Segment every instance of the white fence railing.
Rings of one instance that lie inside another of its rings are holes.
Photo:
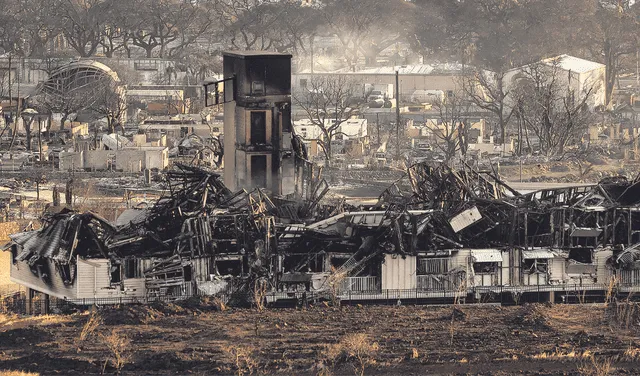
[[[455,274],[453,275],[444,276],[440,275],[417,275],[417,290],[421,291],[440,290],[445,290],[456,291],[463,282],[465,277],[462,275]]]
[[[364,277],[350,277],[345,279],[340,286],[340,291],[374,291],[379,289],[378,278],[374,276],[366,276]]]
[[[623,285],[627,285],[636,286],[640,285],[640,270],[619,270],[620,282]]]

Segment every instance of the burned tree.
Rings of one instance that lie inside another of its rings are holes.
[[[122,124],[127,110],[127,104],[124,95],[124,91],[122,86],[117,85],[117,83],[110,80],[106,80],[97,85],[96,99],[89,109],[99,117],[106,119],[108,131],[110,134],[115,133],[116,127]]]
[[[348,101],[357,93],[357,82],[342,76],[314,76],[307,84],[306,88],[301,89],[301,92],[294,96],[294,100],[299,107],[302,108],[307,118],[313,126],[319,128],[322,137],[316,141],[323,151],[327,165],[331,164],[332,152],[331,141],[337,136],[343,134],[340,127],[343,122],[358,112],[358,107],[352,107]]]
[[[415,11],[413,5],[406,2],[385,0],[362,1],[358,0],[330,0],[322,3],[326,4],[321,8],[322,17],[328,29],[339,41],[342,48],[343,54],[349,68],[354,71],[361,57],[364,57],[367,63],[373,63],[380,52],[402,39],[405,35],[406,19]]]
[[[462,86],[465,94],[473,104],[481,109],[488,111],[495,117],[499,132],[498,142],[502,144],[506,141],[507,131],[507,127],[514,112],[513,107],[508,105],[508,101],[509,91],[506,86],[505,77],[505,72],[491,72],[481,69],[468,71],[466,76],[462,78]]]
[[[538,140],[541,153],[550,156],[560,156],[564,155],[568,147],[577,145],[587,130],[589,125],[593,119],[593,114],[589,107],[594,95],[599,89],[597,80],[593,82],[587,82],[584,86],[580,87],[571,83],[571,72],[567,78],[561,72],[558,60],[552,60],[544,63],[533,64],[526,67],[514,77],[515,93],[517,104],[514,108],[518,117],[524,125],[526,132],[534,135]]]
[[[433,136],[436,140],[436,145],[444,153],[444,162],[449,165],[458,152],[462,155],[463,159],[466,155],[469,142],[469,131],[471,127],[471,123],[467,117],[469,110],[470,104],[459,95],[453,95],[448,97],[440,98],[432,105],[439,112],[436,121],[427,121],[426,125],[430,130]]]

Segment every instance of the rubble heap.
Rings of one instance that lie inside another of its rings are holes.
[[[587,281],[602,283],[604,277],[616,272],[628,283],[640,283],[640,253],[636,244],[640,242],[640,181],[621,177],[605,180],[596,185],[543,190],[523,195],[510,187],[491,171],[477,171],[467,166],[459,172],[443,165],[418,164],[409,168],[406,178],[394,184],[381,195],[377,205],[357,209],[343,204],[325,205],[320,202],[330,187],[318,176],[309,185],[307,197],[270,197],[262,190],[230,192],[224,185],[218,173],[181,164],[165,175],[170,193],[148,209],[129,209],[114,224],[90,212],[78,213],[66,209],[44,217],[41,230],[12,234],[11,248],[16,262],[26,264],[34,276],[44,283],[43,289],[52,292],[53,279],[60,277],[65,286],[78,285],[77,270],[86,260],[99,260],[108,266],[109,287],[120,286],[118,294],[132,294],[126,287],[134,281],[143,283],[135,294],[157,295],[219,292],[229,280],[242,281],[246,287],[258,279],[266,283],[272,291],[299,289],[321,291],[414,288],[426,290],[481,286],[547,285]],[[390,268],[400,262],[407,275],[394,282],[389,279]]]

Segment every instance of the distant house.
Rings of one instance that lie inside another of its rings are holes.
[[[194,134],[206,138],[211,136],[212,130],[206,122],[203,122],[198,114],[196,119],[193,115],[185,114],[173,116],[159,116],[144,120],[139,126],[139,131],[143,132],[149,137],[157,139],[164,135],[169,139],[180,139],[184,137],[188,134]]]
[[[362,154],[367,149],[369,144],[368,123],[367,119],[348,119],[341,122],[334,135],[331,141],[332,145],[332,152],[336,153],[351,152],[358,154]],[[324,135],[320,127],[314,124],[307,119],[294,122],[294,127],[296,134],[302,137],[311,157],[316,156],[323,151],[317,147],[317,141],[324,140]],[[330,127],[336,121],[330,120],[326,120],[325,127]]]
[[[535,64],[541,64],[551,69],[555,69],[557,78],[564,81],[563,86],[572,91],[578,97],[582,96],[589,92],[588,106],[592,109],[606,105],[606,91],[605,78],[606,66],[602,64],[564,54],[559,56],[544,59],[539,62],[512,69],[505,74],[504,79],[506,91],[508,91],[524,76],[524,72]]]
[[[450,63],[446,64],[436,64],[432,65],[426,64],[392,66],[369,68],[356,72],[340,71],[328,73],[322,73],[323,76],[327,76],[344,77],[359,82],[363,84],[363,96],[364,94],[364,84],[375,85],[392,85],[395,89],[395,75],[397,70],[399,77],[399,95],[401,101],[409,101],[417,90],[440,90],[446,93],[451,92],[456,90],[459,79],[464,75],[463,66],[457,63]],[[292,75],[292,88],[294,91],[306,88],[313,76],[311,73],[301,73]]]

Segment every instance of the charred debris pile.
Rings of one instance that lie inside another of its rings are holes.
[[[493,249],[512,254],[522,262],[522,270],[497,283],[515,285],[523,283],[522,274],[528,270],[545,271],[534,260],[561,255],[571,263],[580,265],[592,262],[593,251],[609,249],[608,267],[612,270],[640,270],[640,181],[621,177],[605,180],[596,185],[543,190],[521,195],[494,174],[467,168],[455,170],[443,165],[418,164],[409,168],[406,177],[386,189],[375,206],[355,207],[346,204],[328,205],[321,201],[330,187],[320,178],[310,182],[307,197],[270,197],[262,190],[230,192],[215,172],[180,164],[166,174],[169,193],[150,208],[127,210],[113,223],[90,212],[80,213],[65,209],[45,216],[40,230],[12,234],[10,247],[15,263],[23,264],[46,285],[54,285],[57,278],[68,287],[78,284],[77,267],[79,260],[108,260],[110,286],[123,286],[127,279],[144,280],[144,295],[160,295],[221,292],[221,281],[232,281],[246,287],[259,280],[271,291],[282,291],[297,286],[316,291],[336,289],[349,277],[380,276],[386,256],[419,258],[449,257],[459,249]],[[423,268],[429,263],[418,263],[418,274],[430,273]],[[455,268],[450,266],[438,272],[451,275]],[[474,268],[455,271],[469,274]]]

